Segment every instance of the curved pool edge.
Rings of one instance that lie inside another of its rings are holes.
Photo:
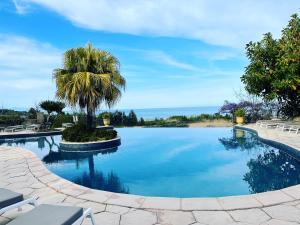
[[[53,130],[51,131],[38,132],[22,133],[23,132],[19,133],[3,134],[0,133],[0,140],[10,139],[19,138],[25,138],[36,137],[40,137],[52,135],[61,135],[62,131],[60,130]]]
[[[253,126],[255,125],[252,125],[254,124],[246,126],[248,125],[240,126],[242,125],[235,125],[234,128],[236,128],[248,131],[256,134],[259,140],[264,143],[273,147],[277,148],[281,150],[286,151],[296,157],[300,157],[300,140],[299,143],[299,147],[291,143],[284,143],[277,141],[279,140],[274,139],[268,135],[262,130],[259,130],[259,128],[255,126],[256,128],[256,130]],[[288,134],[292,135],[294,134],[290,133]],[[300,135],[298,135],[299,137],[300,139]],[[295,137],[297,135],[296,133]],[[271,131],[273,130],[268,130]],[[283,134],[285,133],[280,133]]]
[[[70,142],[62,140],[59,144],[61,149],[64,151],[71,152],[83,152],[95,150],[103,150],[103,151],[114,148],[118,147],[121,143],[121,138],[119,137],[117,137],[109,140],[105,140],[90,142]]]
[[[25,175],[35,179],[36,183],[49,188],[57,194],[61,194],[81,200],[108,205],[112,205],[145,210],[168,210],[191,211],[218,211],[241,210],[267,207],[300,200],[300,184],[279,190],[249,195],[221,197],[217,198],[179,198],[157,197],[152,197],[115,193],[92,189],[75,184],[56,175],[49,171],[39,158],[32,152],[26,149],[14,147],[0,147],[0,166],[8,162],[9,166],[1,167],[1,174],[10,174],[14,177],[14,170],[19,167],[18,163],[12,163],[15,161],[24,161],[29,172]],[[21,191],[25,188],[32,188],[30,187],[25,187],[26,182],[20,182],[21,189],[16,187],[15,183],[10,183],[10,178],[6,179],[2,178],[0,181],[0,187],[4,183],[6,187]],[[263,132],[251,126],[243,126],[242,128],[251,129],[257,132],[259,138],[275,141],[267,137]],[[292,147],[290,143],[280,142],[276,142]],[[300,151],[300,148],[295,148],[295,150]]]

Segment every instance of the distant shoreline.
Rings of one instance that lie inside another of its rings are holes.
[[[210,120],[212,121],[206,120],[208,121],[204,121],[192,123],[187,124],[190,125],[187,127],[192,128],[197,128],[212,127],[210,128],[215,127],[231,127],[233,126],[232,122],[227,120],[221,119],[218,119],[214,120]]]

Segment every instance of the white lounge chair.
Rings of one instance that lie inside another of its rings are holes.
[[[4,132],[12,132],[23,131],[24,130],[24,126],[23,125],[19,125],[17,126],[9,126],[4,129]]]
[[[278,124],[276,128],[282,130],[280,131],[284,131],[289,130],[292,125],[291,123],[280,123],[282,124]]]
[[[96,225],[94,217],[91,208],[84,210],[80,207],[66,206],[61,206],[53,205],[43,204],[24,214],[10,222],[6,225],[81,225],[85,218],[90,218],[92,225]]]
[[[9,189],[0,188],[0,215],[10,210],[18,208],[18,210],[21,210],[21,207],[27,204],[31,204],[36,208],[24,214],[10,222],[6,225],[80,225],[86,217],[90,217],[92,225],[96,225],[91,207],[85,210],[79,207],[63,206],[50,205],[44,204],[37,207],[37,202],[35,198],[24,199],[23,195],[19,193],[8,190]]]
[[[287,121],[269,121],[267,122],[263,122],[260,126],[260,127],[271,128],[276,128],[281,125],[285,123]]]
[[[300,133],[300,125],[292,125],[289,130],[289,132],[295,131],[296,134]]]
[[[35,198],[29,198],[25,199],[23,195],[19,193],[14,192],[7,189],[1,188],[0,189],[0,215],[12,209],[19,208],[17,209],[21,210],[21,207],[28,204],[32,205],[35,207],[37,207],[37,202]]]
[[[68,128],[74,126],[74,124],[72,123],[62,123],[62,127],[64,128]]]
[[[26,130],[37,131],[40,129],[41,125],[39,124],[34,124],[26,126]]]

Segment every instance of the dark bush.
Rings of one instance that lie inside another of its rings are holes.
[[[0,126],[11,126],[18,125],[22,124],[25,120],[22,116],[18,115],[0,115]]]
[[[58,114],[58,115],[50,117],[50,121],[53,123],[53,127],[55,128],[60,127],[62,127],[62,123],[72,123],[73,121],[73,116],[69,114]]]
[[[103,129],[98,129],[88,130],[85,124],[77,124],[72,127],[68,128],[67,128],[62,132],[62,136],[63,140],[73,142],[88,142],[104,140],[108,140],[113,139],[117,137],[117,131],[113,130]]]

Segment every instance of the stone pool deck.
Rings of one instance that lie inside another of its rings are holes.
[[[250,195],[218,198],[165,198],[149,197],[119,194],[90,189],[75,184],[63,179],[48,171],[47,169],[34,153],[21,148],[9,147],[0,147],[0,187],[7,188],[28,195],[38,197],[38,203],[45,203],[63,205],[75,205],[83,207],[90,207],[94,210],[96,221],[98,225],[213,225],[293,225],[300,224],[300,185],[295,186],[276,191]],[[300,151],[300,135],[274,130],[263,128],[259,128],[254,125],[248,125],[244,127],[255,129],[261,138],[272,140],[286,144]],[[5,224],[17,216],[31,209],[31,206],[25,206],[22,213],[15,210],[0,215],[0,224]],[[86,220],[83,224],[90,224],[90,220]]]

